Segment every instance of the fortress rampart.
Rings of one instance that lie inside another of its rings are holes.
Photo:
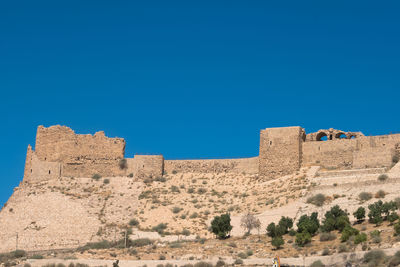
[[[58,125],[49,127],[38,126],[34,152],[29,144],[27,151],[24,175],[24,182],[38,182],[61,177],[92,177],[95,173],[104,177],[123,176],[132,176],[138,178],[161,176],[165,173],[185,172],[210,173],[228,172],[239,173],[243,172],[257,174],[262,179],[272,179],[298,171],[301,167],[317,165],[327,168],[342,169],[373,167],[387,167],[391,165],[393,157],[400,154],[400,134],[376,136],[365,136],[360,132],[346,132],[334,129],[320,130],[315,133],[306,134],[305,130],[299,126],[292,127],[270,128],[261,130],[260,137],[259,156],[251,158],[191,160],[164,160],[163,155],[136,155],[132,158],[125,158],[125,140],[121,138],[110,138],[105,136],[104,132],[98,132],[93,135],[76,134],[70,128]]]

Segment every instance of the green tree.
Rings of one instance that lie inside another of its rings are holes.
[[[380,200],[368,206],[369,211],[368,215],[369,219],[370,222],[376,224],[376,225],[380,225],[383,221],[382,213],[383,211],[383,202]]]
[[[282,237],[278,236],[279,237],[275,237],[271,240],[271,244],[277,249],[279,249],[284,243],[284,241]]]
[[[281,229],[282,231],[283,229],[284,234],[287,234],[289,231],[293,226],[293,221],[290,217],[286,217],[282,216],[278,224]]]
[[[232,229],[232,227],[230,223],[231,219],[229,214],[224,214],[220,216],[215,216],[211,223],[211,230],[218,238],[222,239],[227,237],[229,233]]]
[[[313,235],[318,231],[320,224],[319,226],[318,213],[316,212],[314,212],[310,215],[312,216],[302,215],[299,219],[299,220],[297,224],[298,232],[302,233],[305,232],[309,233],[309,234]]]
[[[399,219],[399,215],[395,212],[390,213],[387,217],[387,220],[392,224],[397,220]]]
[[[355,218],[356,218],[358,223],[362,222],[363,220],[364,222],[365,216],[365,208],[363,207],[359,207],[353,214]]]
[[[346,225],[350,224],[349,219],[346,212],[341,209],[338,205],[334,205],[330,210],[325,213],[324,219],[321,227],[323,231],[328,232],[335,230],[337,230],[342,231],[345,227]]]

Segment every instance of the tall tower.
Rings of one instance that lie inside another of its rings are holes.
[[[289,174],[299,170],[301,165],[302,151],[302,145],[305,133],[303,128],[297,126],[293,127],[269,128],[260,131],[260,137],[259,168],[259,176],[269,179],[272,179]]]

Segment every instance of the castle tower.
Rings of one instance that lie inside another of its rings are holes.
[[[268,128],[260,131],[260,137],[259,168],[259,173],[260,177],[271,179],[290,174],[300,169],[302,156],[302,144],[305,138],[305,133],[302,127],[294,126],[296,127]]]

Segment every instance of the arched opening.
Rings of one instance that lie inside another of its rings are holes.
[[[336,140],[337,139],[345,139],[348,137],[342,132],[338,133],[335,135]]]
[[[324,141],[328,140],[327,134],[324,132],[319,132],[316,137],[316,140],[319,141]]]

